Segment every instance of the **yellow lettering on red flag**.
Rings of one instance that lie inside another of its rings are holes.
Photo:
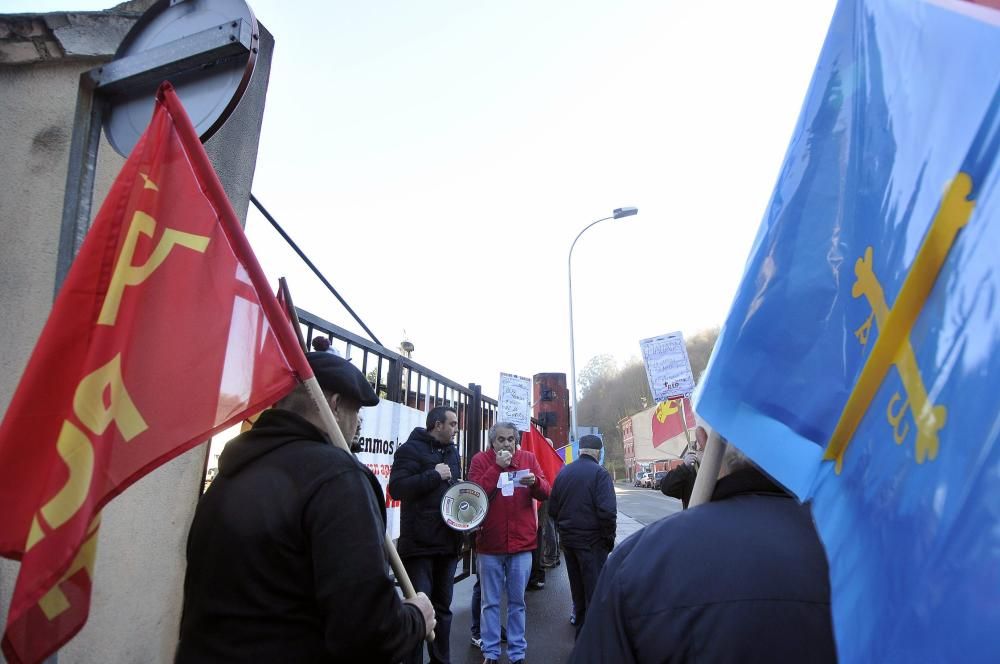
[[[152,237],[156,227],[156,220],[151,216],[141,211],[135,211],[120,254],[116,264],[109,288],[98,319],[99,325],[114,325],[116,320],[124,290],[128,286],[136,286],[145,281],[166,259],[174,247],[179,245],[203,254],[208,245],[210,238],[168,228],[164,231],[163,235],[147,261],[142,266],[134,266],[132,262],[140,234]]]
[[[82,378],[74,394],[74,412],[84,426],[93,434],[102,435],[113,421],[126,443],[149,428],[125,388],[121,373],[121,355],[117,354],[110,362]],[[83,505],[90,491],[94,466],[94,452],[92,443],[88,436],[69,420],[64,420],[57,443],[57,451],[69,470],[69,476],[57,494],[44,505],[40,511],[45,523],[52,529],[57,529],[72,518]],[[28,551],[45,537],[45,533],[36,514],[32,521],[26,546]],[[109,396],[108,403],[103,399],[106,392]]]
[[[103,434],[113,420],[126,442],[145,431],[148,427],[132,400],[125,387],[121,372],[121,354],[119,353],[110,362],[84,377],[79,384],[74,395],[74,412],[83,424],[92,432],[99,435]],[[105,390],[109,393],[109,403],[105,406],[104,399]]]
[[[100,513],[93,520],[88,528],[86,538],[70,566],[60,579],[53,586],[38,602],[39,606],[47,618],[51,621],[58,617],[71,607],[69,600],[59,586],[65,581],[83,569],[92,580],[97,544],[97,532],[100,521]]]

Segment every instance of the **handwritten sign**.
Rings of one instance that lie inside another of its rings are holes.
[[[661,402],[677,397],[691,394],[694,389],[694,380],[681,331],[641,340],[640,344],[650,388],[654,401]]]
[[[497,416],[497,422],[510,422],[516,425],[519,431],[528,431],[530,424],[531,392],[532,388],[531,379],[511,374],[501,373],[500,379],[499,402]]]

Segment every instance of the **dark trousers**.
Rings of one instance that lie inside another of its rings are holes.
[[[575,614],[575,626],[578,635],[585,621],[587,608],[597,583],[601,571],[607,558],[609,551],[604,544],[595,544],[592,548],[586,549],[565,547],[564,551]]]
[[[478,639],[481,635],[480,627],[481,619],[481,587],[478,574],[477,573],[475,583],[473,587],[470,604],[471,624],[471,630],[472,636]]]
[[[534,584],[544,583],[546,578],[544,569],[542,565],[542,547],[540,545],[532,551],[532,566],[528,584],[529,589]],[[541,538],[539,535],[539,542],[541,542]],[[541,528],[539,528],[539,533],[541,532]]]
[[[454,579],[458,558],[447,555],[427,556],[409,557],[403,560],[404,566],[416,591],[425,593],[430,599],[434,607],[437,623],[434,631],[435,637],[432,643],[426,644],[432,664],[450,664],[450,628],[452,620],[451,604],[453,596]],[[407,659],[407,663],[422,664],[424,648],[423,641]]]

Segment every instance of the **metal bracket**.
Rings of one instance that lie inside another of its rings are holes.
[[[94,182],[101,131],[108,106],[107,97],[116,93],[155,86],[172,75],[215,65],[222,61],[245,55],[257,46],[258,35],[252,33],[252,25],[242,19],[236,19],[135,55],[119,59],[83,73],[80,78],[73,134],[71,140],[60,237],[53,294],[57,295],[90,226]]]
[[[252,26],[242,19],[237,19],[143,52],[114,61],[90,71],[98,92],[105,94],[114,94],[124,90],[156,85],[172,75],[211,66],[223,60],[247,55],[254,48]]]

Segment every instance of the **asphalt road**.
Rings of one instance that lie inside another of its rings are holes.
[[[629,484],[617,483],[615,486],[619,512],[623,513],[644,525],[647,525],[668,515],[682,510],[681,502],[677,499],[667,497],[658,490],[634,487]]]

